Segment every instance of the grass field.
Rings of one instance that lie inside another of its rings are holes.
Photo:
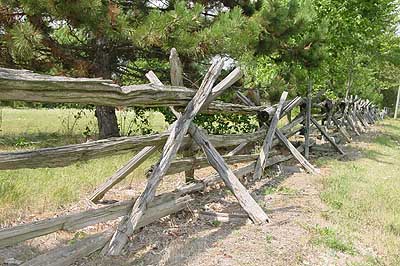
[[[321,160],[319,164],[328,165],[331,174],[323,178],[323,190],[321,196],[332,210],[325,215],[328,219],[335,223],[343,235],[354,244],[358,242],[366,243],[371,249],[364,252],[371,257],[363,265],[400,265],[400,162],[400,121],[386,120],[382,125],[382,131],[372,139],[365,139],[352,146],[361,152],[360,157],[346,162],[327,159]]]
[[[15,220],[31,214],[35,214],[62,209],[70,204],[80,200],[132,157],[132,154],[124,154],[75,164],[67,167],[59,168],[27,169],[0,171],[0,224]],[[95,132],[96,122],[93,112],[88,110],[78,119],[73,118],[78,114],[79,110],[73,109],[17,109],[3,108],[0,138],[0,151],[6,151],[23,150],[84,142],[87,140],[83,134],[88,126]],[[161,113],[149,113],[149,126],[156,131],[163,131],[167,127]],[[125,184],[130,182],[134,178],[143,178],[149,166],[156,160],[156,155],[131,174],[126,180]],[[131,118],[135,114],[118,112],[120,126],[125,117]],[[130,119],[126,119],[125,123],[130,123]]]

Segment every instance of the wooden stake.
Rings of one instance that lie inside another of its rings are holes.
[[[287,92],[283,92],[280,99],[278,106],[278,107],[270,124],[267,134],[266,138],[264,140],[262,148],[258,159],[253,177],[254,180],[260,179],[264,171],[269,152],[272,146],[273,136],[274,138],[276,128],[280,118],[282,108],[288,94]]]
[[[310,128],[311,120],[310,122],[311,116],[311,110],[312,104],[311,99],[312,83],[311,78],[309,81],[307,93],[306,111],[305,126],[305,136],[304,134],[305,140],[305,146],[304,155],[306,159],[309,159],[309,155],[310,137]]]
[[[170,56],[169,60],[170,64],[170,71],[171,85],[174,86],[182,86],[184,85],[183,80],[183,69],[182,64],[180,60],[177,52],[175,48],[172,48],[170,52]]]
[[[174,86],[183,86],[183,68],[177,52],[175,48],[172,48],[170,52],[170,56],[169,60],[170,64],[170,71],[171,85]],[[185,171],[185,181],[187,182],[194,181],[195,177],[195,172],[194,168],[189,170]],[[193,156],[194,153],[192,148],[193,144],[189,145],[188,149],[183,152],[183,156],[185,157],[189,157]],[[175,110],[170,107],[173,113]],[[158,79],[157,77],[158,82],[162,84]],[[193,143],[193,141],[189,142]]]
[[[360,134],[354,123],[353,119],[347,114],[344,115],[344,116],[347,121],[349,125],[356,134],[358,136],[360,136]]]
[[[398,114],[398,110],[400,102],[400,85],[398,89],[396,104],[395,109],[394,119],[397,119]]]
[[[335,142],[332,138],[322,127],[311,115],[311,120],[312,122],[322,134],[324,137],[328,139],[328,140],[337,151],[343,155],[345,155],[345,153]]]
[[[230,169],[222,157],[208,140],[206,136],[197,126],[192,123],[189,128],[189,132],[194,140],[203,150],[210,164],[219,174],[221,178],[227,186],[233,193],[238,200],[243,209],[246,211],[253,222],[259,224],[268,221],[268,217],[258,204],[254,200]],[[218,97],[227,87],[223,86],[217,87],[216,85],[206,103],[210,103]],[[176,116],[181,115],[173,110]],[[226,84],[232,84],[231,82]]]
[[[202,148],[208,159],[210,164],[218,173],[226,185],[233,193],[239,202],[241,206],[248,214],[250,218],[254,223],[259,224],[263,223],[268,221],[268,217],[262,209],[251,196],[246,189],[240,182],[225,162],[221,155],[217,151],[207,139],[206,135],[193,125],[190,125],[189,132],[198,145]]]
[[[197,144],[203,149],[210,164],[216,169],[220,176],[227,186],[227,187],[231,189],[233,193],[238,200],[240,204],[249,215],[254,223],[262,223],[268,220],[268,218],[264,211],[261,209],[230,169],[222,157],[207,139],[205,134],[202,133],[197,126],[192,123],[189,128],[189,132]],[[228,86],[217,86],[213,89],[209,98],[207,99],[206,104],[211,102],[221,94]],[[172,108],[173,113],[178,117],[181,115]],[[234,77],[238,74],[232,75],[232,72],[228,77],[235,80]],[[228,79],[227,82],[222,81],[221,83],[232,84]]]
[[[343,127],[334,115],[332,116],[332,120],[335,125],[339,131],[346,141],[350,143],[351,141],[351,137],[347,131],[344,126]]]
[[[237,91],[236,94],[238,97],[242,102],[243,103],[248,106],[256,106],[251,100],[239,91]]]
[[[283,108],[281,112],[281,118],[285,115],[290,112],[296,107],[302,104],[303,103],[303,99],[302,98],[298,96],[292,100],[285,106]],[[291,120],[290,122],[292,122]]]
[[[212,145],[208,140],[205,134],[201,132],[199,128],[192,123],[189,128],[189,132],[194,140],[203,150],[210,164],[219,174],[221,178],[227,186],[233,193],[238,200],[243,209],[246,211],[253,222],[259,224],[268,221],[268,217],[258,204],[254,200],[227,165],[223,158]],[[214,100],[228,87],[226,86],[216,86],[207,100],[205,105],[212,102]],[[234,74],[227,75],[230,79],[237,80],[231,77],[237,75],[234,70]],[[176,52],[173,60],[180,62]],[[174,110],[172,110],[177,117],[181,115]],[[178,65],[180,64],[174,63],[170,65]],[[231,81],[226,84],[233,84]],[[286,100],[287,92],[285,98]],[[283,106],[284,99],[282,103]]]
[[[301,154],[290,142],[279,129],[276,129],[275,135],[276,133],[276,135],[279,139],[289,150],[293,155],[299,162],[309,173],[314,174],[319,174],[319,172],[313,165],[309,163],[307,159],[304,158]]]
[[[148,158],[157,151],[157,146],[149,146],[144,148],[137,154],[125,165],[121,168],[96,189],[96,191],[88,198],[93,202],[97,202],[104,197],[107,191],[108,191],[114,186],[120,182],[125,178],[135,169],[140,165]]]
[[[243,142],[227,154],[229,156],[235,155],[236,154],[242,150],[242,149],[246,147],[244,146],[247,146],[248,142]]]
[[[364,117],[358,112],[355,113],[356,116],[362,124],[363,125],[365,129],[369,128],[369,123],[368,125],[367,121],[365,121]]]

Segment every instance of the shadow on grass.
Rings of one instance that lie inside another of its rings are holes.
[[[367,132],[359,136],[353,135],[353,139],[352,143],[357,143],[362,145],[355,146],[349,145],[345,147],[346,155],[341,157],[336,157],[333,153],[317,158],[317,161],[313,162],[320,166],[324,164],[328,161],[334,159],[338,159],[341,161],[353,161],[358,160],[364,158],[372,160],[383,164],[394,165],[393,163],[383,159],[391,157],[390,155],[374,150],[368,147],[369,145],[373,144],[383,146],[389,148],[400,148],[400,135],[394,132],[392,133],[387,131],[385,132]],[[400,127],[393,125],[384,124],[383,126],[386,128],[388,127],[392,129],[398,130],[400,133]]]
[[[67,135],[59,133],[40,133],[25,133],[20,135],[8,134],[4,134],[0,135],[0,148],[4,150],[27,149],[45,148],[52,147],[67,145],[72,144],[81,143],[85,141],[85,137],[79,134],[73,135]]]
[[[373,141],[374,143],[388,147],[392,148],[395,147],[400,147],[400,136],[396,134],[386,133],[376,137]]]
[[[400,126],[395,125],[386,123],[385,122],[384,127],[397,131],[400,131]]]
[[[364,136],[363,141],[364,144],[374,144],[393,149],[394,148],[400,148],[400,137],[398,134],[385,132],[386,133],[381,133],[377,136],[369,135]],[[393,163],[383,159],[390,157],[390,155],[368,148],[358,147],[351,147],[349,152],[358,152],[361,154],[360,158],[365,158],[381,163],[385,164],[394,165]],[[400,127],[392,126],[396,128],[400,131]],[[387,125],[384,126],[387,127]]]
[[[383,153],[371,150],[369,150],[363,149],[362,152],[364,157],[368,159],[372,160],[379,163],[391,165],[395,165],[393,163],[385,160],[381,160],[388,155],[383,154]]]

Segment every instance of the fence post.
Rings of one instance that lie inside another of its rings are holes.
[[[305,145],[304,154],[306,159],[309,159],[309,154],[310,138],[310,134],[311,114],[311,104],[312,106],[311,100],[312,82],[311,78],[310,80],[309,78],[307,94],[306,106],[306,110],[305,129],[304,135],[305,139]]]
[[[400,84],[399,86],[397,96],[396,104],[395,109],[394,119],[397,119],[398,111],[399,104],[400,100]]]
[[[272,146],[273,138],[275,134],[276,128],[278,124],[280,117],[281,111],[285,102],[288,93],[284,91],[280,99],[279,104],[277,108],[273,118],[270,124],[269,123],[269,128],[265,139],[264,140],[262,148],[258,159],[256,165],[254,172],[253,178],[254,180],[259,179],[261,178],[264,171],[266,165],[266,161],[268,157],[270,150]]]
[[[174,86],[183,86],[183,67],[176,49],[172,48],[170,52],[170,59],[169,57],[170,65],[170,69],[171,85]],[[189,170],[185,171],[185,180],[186,182],[190,182],[195,180],[195,172],[194,168]],[[191,140],[190,144],[187,149],[188,150],[183,151],[183,156],[186,157],[190,157],[194,155],[193,148],[193,140]]]

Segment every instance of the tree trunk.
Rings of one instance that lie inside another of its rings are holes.
[[[97,119],[98,123],[99,133],[99,138],[102,139],[112,137],[118,137],[120,136],[119,131],[115,109],[114,107],[106,106],[97,106],[95,111],[95,115]]]
[[[120,136],[117,119],[114,107],[106,106],[96,106],[95,115],[97,119],[98,123],[99,135],[99,139],[114,137],[118,137]],[[97,41],[97,48],[95,62],[95,71],[96,77],[100,77],[106,79],[111,79],[110,57],[109,53],[106,49],[107,45],[107,39],[104,37],[100,37]]]

